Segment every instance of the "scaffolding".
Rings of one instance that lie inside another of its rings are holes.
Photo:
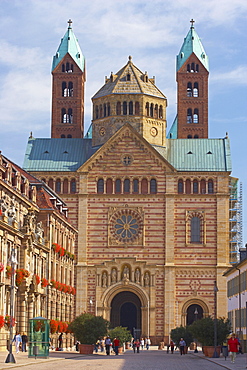
[[[238,179],[231,176],[229,187],[230,188],[229,207],[229,247],[230,256],[229,257],[231,265],[239,262],[239,252],[242,245],[242,184],[241,182],[238,190]]]

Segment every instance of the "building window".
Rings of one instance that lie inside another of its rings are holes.
[[[102,194],[104,193],[104,181],[103,179],[99,179],[97,183],[97,193]]]
[[[48,185],[53,191],[53,179],[49,179],[48,181]]]
[[[65,97],[67,96],[67,86],[66,82],[62,82],[62,96]]]
[[[187,110],[187,123],[190,123],[188,124],[192,123],[192,109],[190,108],[188,109]]]
[[[183,194],[183,181],[181,178],[178,182],[178,193]]]
[[[129,179],[125,179],[124,182],[124,193],[130,193],[130,180]]]
[[[163,117],[163,109],[162,105],[160,105],[159,110],[159,118],[162,119]]]
[[[150,193],[152,194],[156,194],[157,192],[157,184],[156,179],[151,179],[150,184]]]
[[[146,108],[146,116],[149,116],[149,104],[147,101],[146,106],[145,110]]]
[[[102,105],[101,103],[99,110],[99,118],[102,118],[103,116],[103,112]]]
[[[123,115],[127,115],[127,103],[125,100],[123,103]]]
[[[199,181],[195,180],[193,182],[193,193],[196,194],[198,193],[198,182]]]
[[[192,83],[190,82],[188,82],[187,87],[187,95],[188,97],[192,97]]]
[[[199,112],[197,108],[195,110],[194,108],[193,122],[193,123],[197,123],[195,124],[199,123]]]
[[[108,103],[107,106],[107,114],[109,117],[111,113],[110,110],[110,103]]]
[[[104,117],[106,117],[107,113],[107,107],[105,103],[104,103],[103,107],[104,111]]]
[[[208,193],[210,194],[214,193],[214,191],[213,180],[209,180],[208,183]]]
[[[115,193],[117,194],[121,194],[121,180],[120,179],[116,179],[115,184]]]
[[[67,96],[72,97],[73,97],[73,83],[71,82],[69,82],[68,87],[68,92]]]
[[[151,103],[150,108],[150,116],[153,117],[154,115],[154,107],[153,103]]]
[[[61,193],[61,180],[59,179],[56,180],[55,189],[56,193]]]
[[[137,194],[138,192],[139,194],[139,180],[138,179],[134,179],[133,182],[133,193]]]
[[[112,179],[108,178],[106,182],[106,193],[108,194],[112,194],[113,192],[113,184]]]
[[[200,243],[200,218],[198,217],[192,217],[191,220],[191,243]]]
[[[130,81],[131,77],[130,79],[130,74],[127,74],[126,79],[128,81]]]
[[[193,95],[194,97],[198,97],[199,96],[198,83],[196,82],[195,81],[193,91]]]
[[[71,188],[71,193],[76,193],[76,181],[77,180],[73,179],[72,178],[70,186]]]
[[[129,102],[129,115],[133,115],[133,102],[131,102],[133,101]]]
[[[62,133],[61,138],[65,138],[65,135],[63,134]]]

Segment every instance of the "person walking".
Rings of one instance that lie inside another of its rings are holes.
[[[27,337],[26,333],[23,333],[21,337],[22,341],[22,352],[27,352],[27,350],[26,346],[28,341],[28,337]]]
[[[179,343],[180,353],[182,356],[184,354],[185,356],[185,351],[186,343],[183,338],[181,338]]]
[[[144,346],[145,342],[144,343],[144,338],[141,338],[141,342],[140,340],[141,344],[141,349],[144,350]]]
[[[170,342],[170,347],[172,355],[174,352],[174,347],[175,345],[172,339]]]
[[[63,333],[60,333],[58,340],[59,344],[59,350],[62,350],[63,344]]]
[[[236,353],[238,353],[239,349],[239,342],[237,338],[236,337],[235,333],[232,333],[231,337],[228,341],[228,349],[231,360],[231,363],[234,363],[236,358]]]
[[[134,338],[132,341],[132,346],[134,354],[135,353],[136,347]]]
[[[20,346],[22,342],[22,339],[20,333],[16,332],[15,336],[14,337],[12,342],[15,342],[16,352],[17,353],[19,353]]]
[[[114,346],[114,350],[116,355],[120,354],[119,353],[120,339],[119,341],[118,337],[116,337],[113,342]]]
[[[109,336],[107,336],[105,340],[105,343],[106,355],[110,355],[110,350],[111,344],[112,346],[111,340]]]
[[[151,342],[150,338],[147,338],[146,343],[146,349],[149,350],[151,343]]]
[[[137,353],[141,352],[138,350],[140,350],[140,346],[141,344],[139,339],[138,338],[135,342],[135,346],[137,350]]]

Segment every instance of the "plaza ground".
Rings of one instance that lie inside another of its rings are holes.
[[[187,355],[181,356],[178,351],[167,354],[165,350],[157,350],[157,347],[151,347],[150,351],[144,350],[134,354],[131,349],[118,356],[113,355],[107,356],[104,354],[82,355],[77,352],[59,352],[51,351],[49,359],[40,359],[28,358],[26,353],[13,354],[17,363],[5,363],[8,352],[0,352],[0,369],[15,368],[22,368],[26,370],[44,370],[48,369],[57,370],[67,369],[72,370],[76,369],[105,370],[113,369],[116,370],[171,370],[218,370],[223,369],[238,370],[247,369],[247,359],[246,354],[237,356],[235,364],[231,364],[229,356],[226,360],[224,358],[212,359],[206,358],[200,351],[197,355],[193,351],[189,351]]]

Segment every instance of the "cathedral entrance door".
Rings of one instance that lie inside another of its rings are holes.
[[[111,312],[110,319],[112,327],[120,326],[127,327],[131,332],[134,336],[134,330],[139,329],[141,332],[141,304],[140,300],[137,295],[131,292],[125,291],[124,292],[118,293],[113,299],[111,303]]]

